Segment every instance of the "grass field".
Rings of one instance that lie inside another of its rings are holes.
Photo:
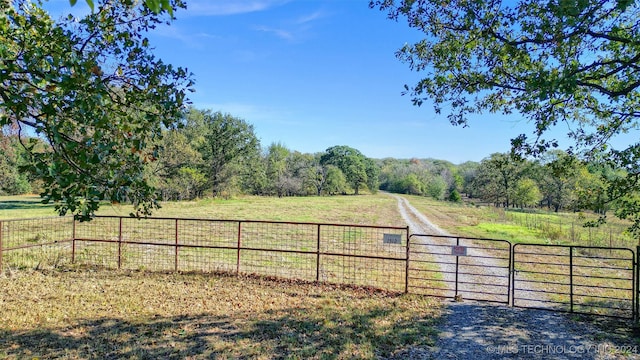
[[[392,226],[405,226],[397,210],[396,200],[384,194],[371,195],[320,197],[285,197],[281,198],[250,196],[244,196],[229,200],[213,199],[179,202],[162,202],[162,208],[153,213],[153,217],[178,217],[239,220],[257,220],[335,223]],[[39,196],[16,196],[12,197],[0,197],[0,219],[28,218],[58,215],[52,205],[41,204]],[[130,206],[103,204],[97,215],[112,215],[127,216],[131,211]]]
[[[187,274],[153,274],[133,272],[84,271],[22,272],[9,276],[0,276],[0,359],[104,358],[151,359],[217,358],[222,359],[250,358],[261,359],[285,358],[368,359],[403,355],[415,347],[424,347],[434,343],[436,334],[433,329],[440,315],[439,305],[434,299],[413,295],[395,295],[372,291],[244,278]]]
[[[413,349],[433,344],[436,336],[434,325],[439,320],[441,303],[436,300],[415,295],[400,295],[361,289],[353,289],[324,285],[207,275],[153,273],[133,271],[109,271],[63,266],[53,271],[8,271],[0,277],[0,359],[44,358],[258,358],[326,358],[330,359],[355,358],[403,357]],[[170,217],[265,220],[403,226],[395,200],[383,194],[378,195],[301,198],[275,198],[245,197],[229,200],[203,200],[181,203],[165,203],[155,216]],[[0,219],[40,217],[55,215],[51,206],[40,204],[37,197],[0,198]],[[99,213],[103,215],[128,215],[128,207],[106,205]]]
[[[586,213],[569,213],[563,212],[557,213],[540,210],[523,211],[515,209],[508,210],[486,206],[476,206],[439,201],[424,197],[404,195],[414,207],[424,214],[432,221],[441,227],[452,233],[464,236],[507,240],[513,243],[534,243],[593,246],[634,248],[639,242],[625,231],[629,223],[610,217],[607,224],[597,228],[584,227],[585,221],[597,219],[597,215]]]
[[[0,275],[0,359],[45,358],[290,358],[404,358],[434,343],[437,336],[434,325],[440,321],[442,303],[427,297],[393,294],[370,290],[251,278],[214,275],[150,273],[135,270],[107,271],[63,264],[56,270],[12,270]],[[242,197],[229,200],[205,199],[191,202],[167,203],[153,216],[166,217],[314,222],[390,226],[404,226],[395,200],[385,194],[356,196],[289,198]],[[467,236],[507,239],[516,242],[549,242],[540,231],[519,222],[518,216],[495,209],[438,202],[426,198],[407,196],[412,204],[435,223],[451,232]],[[37,197],[0,198],[0,219],[25,218],[55,215],[52,206],[40,204]],[[106,205],[100,211],[101,215],[128,215],[129,207]],[[349,231],[343,241],[350,242],[353,234]]]

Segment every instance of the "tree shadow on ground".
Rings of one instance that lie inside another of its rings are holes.
[[[480,359],[498,358],[503,359],[546,359],[551,358],[574,359],[626,358],[640,355],[636,324],[631,320],[598,316],[591,316],[562,313],[554,311],[513,307],[477,302],[451,303],[443,317],[443,322],[446,326],[442,327],[437,346],[431,349],[431,356],[435,359],[443,358]],[[624,351],[623,347],[629,347],[629,351]]]
[[[0,210],[24,210],[31,209],[50,208],[54,209],[54,204],[43,204],[40,199],[26,199],[24,200],[10,200],[0,201]]]
[[[302,308],[291,308],[282,310],[267,311],[259,316],[251,312],[242,312],[227,316],[213,316],[205,314],[194,316],[156,317],[133,321],[111,318],[82,321],[63,328],[16,331],[0,330],[0,354],[0,358],[20,358],[151,359],[191,359],[308,358],[336,359],[341,358],[368,358],[391,357],[415,346],[427,346],[434,343],[436,334],[433,329],[434,319],[409,319],[388,323],[387,315],[393,310],[386,308],[372,309],[362,313],[340,313],[334,310],[321,316]]]

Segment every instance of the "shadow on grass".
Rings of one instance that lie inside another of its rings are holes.
[[[23,200],[3,200],[2,201],[0,197],[0,210],[23,210],[34,209],[49,208],[53,209],[55,205],[51,204],[43,204],[39,198],[26,198]]]
[[[0,331],[0,358],[71,358],[110,359],[129,358],[133,359],[232,358],[323,358],[327,359],[352,358],[406,357],[402,355],[414,347],[425,347],[434,343],[436,335],[433,326],[435,319],[405,319],[389,323],[389,316],[395,310],[387,308],[375,308],[363,313],[356,313],[332,311],[319,314],[316,309],[292,308],[284,310],[269,311],[259,314],[252,312],[242,312],[229,316],[213,316],[205,314],[195,316],[155,317],[133,321],[109,318],[80,322],[63,328],[30,330],[24,332]]]

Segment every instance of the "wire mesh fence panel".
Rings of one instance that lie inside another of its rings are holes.
[[[237,269],[239,222],[235,221],[199,220],[180,220],[177,224],[179,237],[178,261],[177,268],[182,271],[229,272],[235,272]]]
[[[74,263],[78,265],[92,266],[110,269],[118,269],[118,250],[120,245],[118,244],[117,240],[108,240],[104,241],[75,241],[75,252]]]
[[[319,244],[319,261],[318,280],[333,283],[361,286],[366,286],[395,291],[404,291],[406,278],[406,257],[408,230],[404,228],[382,227],[370,227],[350,225],[322,225],[320,229]]]
[[[317,247],[317,230],[318,226],[316,224],[296,223],[258,222],[247,222],[243,221],[241,224],[241,247],[246,248],[280,250],[310,252],[315,252]]]
[[[2,225],[2,245],[4,250],[20,247],[34,245],[40,245],[72,240],[73,236],[73,217],[49,217],[47,218],[24,219],[12,220],[6,220],[0,221]]]
[[[352,225],[322,225],[320,237],[320,253],[339,254],[357,256],[371,256],[397,258],[405,259],[406,255],[407,237],[407,228],[381,227],[371,227]]]
[[[118,241],[120,234],[120,218],[116,217],[96,217],[90,221],[84,222],[76,222],[75,229],[75,238],[78,240],[111,241]]]
[[[294,279],[310,281],[314,281],[316,276],[316,266],[315,255],[311,254],[254,250],[241,250],[239,272],[247,274],[254,274],[289,279]]]
[[[151,242],[146,244],[130,243],[124,243],[121,245],[119,258],[120,264],[119,268],[133,270],[156,271],[175,271],[176,247],[170,244],[166,245],[161,245]]]
[[[71,263],[71,251],[72,245],[69,241],[60,243],[48,244],[17,248],[3,251],[3,267],[4,271],[28,269],[34,269],[38,270],[45,269],[52,269]]]
[[[178,251],[178,270],[190,272],[237,272],[237,250],[233,250],[216,248],[202,248],[180,247]]]
[[[322,282],[368,287],[372,287],[392,291],[402,292],[405,290],[406,268],[406,261],[403,259],[388,259],[357,257],[337,255],[322,255],[320,261],[319,280]]]
[[[70,261],[72,248],[71,243],[73,236],[73,217],[49,217],[45,218],[6,220],[0,221],[0,272],[5,269],[40,268],[56,267]]]
[[[127,242],[139,242],[155,244],[163,244],[174,245],[176,240],[176,219],[150,218],[143,219],[131,218],[122,218],[122,241]]]

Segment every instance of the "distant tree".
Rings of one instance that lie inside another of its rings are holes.
[[[24,164],[24,159],[22,159],[21,149],[16,135],[5,135],[3,131],[0,131],[0,194],[7,195],[12,195],[23,194],[31,191],[31,186],[26,173],[20,171],[19,167]]]
[[[474,197],[475,194],[473,186],[473,180],[475,179],[479,163],[475,162],[466,162],[459,165],[458,168],[459,173],[462,179],[462,192],[466,194],[470,198]]]
[[[512,206],[512,194],[522,171],[522,162],[512,158],[509,154],[495,153],[488,158],[482,160],[477,170],[477,175],[474,184],[476,191],[483,199],[494,202],[497,206],[500,205],[507,207]]]
[[[536,170],[534,175],[539,183],[543,202],[546,203],[547,207],[552,208],[556,212],[569,206],[572,200],[581,165],[577,158],[559,150],[547,152],[543,157],[542,162]]]
[[[343,194],[347,192],[348,188],[348,184],[346,178],[342,172],[338,167],[331,165],[327,165],[326,182],[324,188],[327,194],[332,195]]]
[[[379,186],[379,180],[380,170],[376,163],[370,158],[364,157],[364,162],[365,170],[367,178],[366,181],[366,185],[370,192],[374,194],[378,192]]]
[[[202,156],[196,147],[198,144],[197,139],[189,138],[188,134],[191,124],[187,124],[184,128],[170,129],[163,132],[163,136],[158,145],[158,160],[149,164],[148,167],[153,184],[160,193],[163,200],[178,200],[191,199],[202,196],[202,193],[205,189],[206,184],[199,180],[192,180],[195,179],[200,179],[205,177],[202,171],[203,163]],[[178,183],[184,184],[187,177],[192,179],[186,192],[182,191]]]
[[[367,172],[368,166],[376,166],[371,161],[370,163],[361,152],[353,148],[346,146],[335,146],[327,149],[321,159],[321,164],[324,165],[330,164],[335,166],[341,170],[350,186],[354,189],[356,196],[359,192],[359,189],[367,185],[368,179]]]
[[[513,192],[512,199],[513,204],[520,206],[522,208],[526,207],[535,206],[542,200],[542,195],[539,189],[537,183],[533,180],[528,178],[524,178],[518,180],[515,185]]]
[[[289,188],[289,181],[284,180],[287,176],[287,159],[290,154],[290,150],[280,143],[273,143],[267,148],[266,159],[266,176],[268,184],[267,188],[269,193],[278,195],[280,197],[285,195],[286,189]]]
[[[258,156],[260,151],[260,144],[254,132],[253,126],[243,120],[221,112],[201,111],[203,116],[203,126],[202,130],[203,142],[199,150],[202,155],[204,166],[204,171],[207,177],[209,187],[215,196],[219,195],[223,189],[229,189],[234,176],[239,175],[247,169],[241,165],[248,163],[252,159]]]
[[[456,189],[452,189],[450,192],[447,200],[451,202],[455,202],[457,203],[462,201],[461,195],[460,194]]]
[[[434,176],[426,185],[426,194],[433,198],[437,200],[444,200],[446,195],[447,185],[444,179],[440,176]]]

